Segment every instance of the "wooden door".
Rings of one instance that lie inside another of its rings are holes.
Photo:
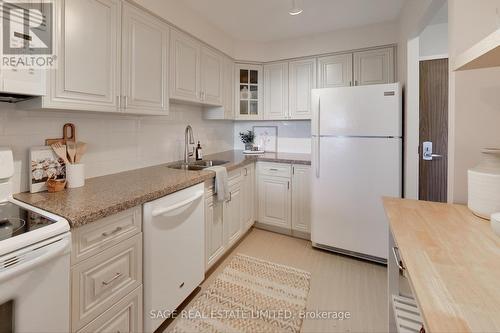
[[[201,47],[201,64],[200,68],[201,72],[201,100],[206,104],[222,106],[223,102],[223,56],[206,47]]]
[[[289,62],[289,97],[290,117],[293,119],[310,119],[312,114],[311,101],[311,90],[316,88],[316,58],[302,60]]]
[[[391,83],[394,82],[394,49],[391,47],[385,48],[366,51],[356,52],[354,54],[354,85],[367,85]]]
[[[56,33],[55,44],[58,50],[58,69],[51,72],[53,81],[51,90],[46,103],[48,107],[79,109],[98,111],[119,111],[121,34],[120,29],[121,7],[121,0],[65,0],[56,2],[57,13],[56,18]]]
[[[279,63],[264,65],[264,120],[272,120],[287,119],[289,114],[288,109],[288,62]]]
[[[122,44],[122,80],[123,102],[122,107],[127,113],[132,110],[136,113],[155,113],[168,114],[169,99],[168,94],[168,36],[169,30],[168,26],[151,15],[125,2],[123,9],[123,18],[122,29],[123,33]]]
[[[289,178],[259,175],[258,185],[259,215],[258,221],[263,224],[280,227],[287,229],[291,229],[290,210],[291,199],[290,186],[290,182]]]
[[[424,200],[440,202],[447,202],[447,165],[448,143],[448,59],[437,59],[439,60],[420,61],[420,151],[419,174],[419,199]],[[432,142],[432,152],[428,152],[426,159],[424,159],[424,142]]]
[[[294,165],[292,168],[292,225],[293,230],[301,231],[306,233],[310,232],[310,223],[311,205],[310,201],[311,197],[310,180],[310,166],[304,165]]]
[[[185,101],[200,102],[200,45],[197,41],[183,33],[172,29],[170,39],[170,98]]]
[[[352,63],[353,53],[343,54],[318,58],[318,88],[327,88],[351,86],[352,85],[353,65]]]

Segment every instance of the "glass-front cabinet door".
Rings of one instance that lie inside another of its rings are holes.
[[[263,109],[262,105],[263,97],[263,88],[262,84],[263,80],[263,66],[259,65],[241,64],[236,64],[236,68],[235,72],[236,78],[236,92],[235,119],[241,119],[256,120],[263,119]]]

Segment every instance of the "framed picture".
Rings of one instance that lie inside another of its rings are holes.
[[[253,126],[253,131],[255,136],[254,141],[255,144],[258,145],[260,150],[264,150],[266,152],[277,152],[277,144],[278,130],[277,126]]]
[[[47,146],[43,146],[39,147],[32,147],[30,150],[30,154],[29,158],[30,164],[29,170],[30,190],[31,193],[41,192],[42,191],[47,190],[46,181],[51,178],[60,180],[61,179],[65,179],[66,175],[65,163],[53,151],[51,147]]]

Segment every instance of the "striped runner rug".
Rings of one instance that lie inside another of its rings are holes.
[[[299,269],[262,260],[241,254],[237,254],[206,290],[201,293],[186,310],[180,312],[171,329],[167,329],[168,332],[177,333],[210,332],[216,333],[243,332],[253,333],[258,332],[299,332],[301,327],[310,287],[310,273]]]

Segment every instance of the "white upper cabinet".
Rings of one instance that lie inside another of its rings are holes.
[[[205,104],[218,105],[223,105],[223,73],[224,59],[220,54],[206,47],[201,47],[201,99]]]
[[[235,95],[236,99],[235,112],[235,118],[242,120],[259,120],[263,119],[262,101],[263,99],[263,66],[261,65],[235,64],[235,80],[236,84]]]
[[[288,98],[288,62],[284,62],[278,63],[264,65],[263,69],[264,77],[264,119],[286,119],[289,117]]]
[[[58,68],[51,71],[51,84],[48,95],[44,102],[44,107],[68,109],[80,109],[98,111],[119,111],[120,79],[120,36],[121,0],[61,0],[56,2],[55,43],[58,54]]]
[[[351,86],[353,73],[352,62],[353,55],[351,53],[345,54],[322,57],[318,58],[318,88],[327,88]]]
[[[311,90],[316,88],[316,58],[312,58],[308,59],[295,61],[289,63],[289,95],[290,119],[310,119],[312,114],[311,103]]]
[[[234,63],[232,59],[228,57],[225,57],[224,64],[224,82],[223,86],[224,88],[224,119],[234,119],[235,102],[234,85]]]
[[[367,85],[391,83],[394,82],[394,47],[387,47],[389,48],[384,48],[354,53],[354,85]]]
[[[170,61],[170,98],[186,101],[199,102],[201,97],[200,74],[200,46],[197,41],[183,33],[173,29],[171,30]]]
[[[204,46],[198,41],[183,33],[172,29],[171,33],[170,56],[170,98],[182,101],[204,104],[222,106],[223,102],[223,56],[216,52]]]
[[[141,10],[124,2],[122,30],[123,34],[122,45],[122,108],[127,112],[133,111],[134,113],[151,112],[157,112],[161,114],[168,114],[169,99],[168,94],[168,37],[169,29],[167,25]]]

